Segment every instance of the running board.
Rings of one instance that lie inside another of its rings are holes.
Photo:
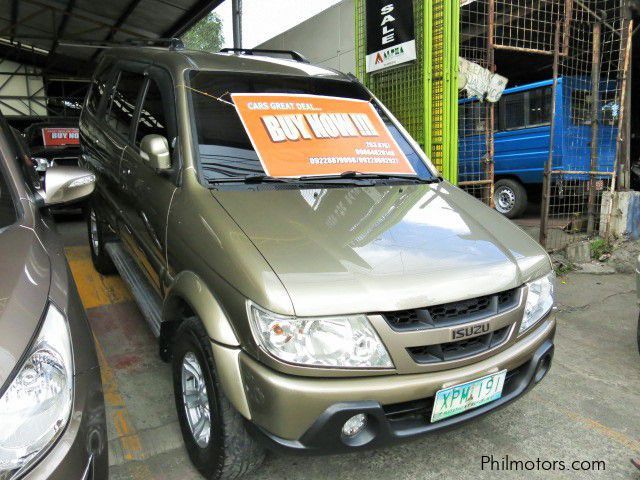
[[[160,337],[160,331],[162,304],[161,298],[149,284],[147,279],[132,257],[125,250],[120,242],[109,242],[104,247],[111,258],[120,276],[129,287],[142,313],[150,327],[153,333],[156,337]]]

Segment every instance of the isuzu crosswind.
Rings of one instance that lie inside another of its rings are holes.
[[[388,445],[469,421],[515,400],[543,378],[550,367],[554,346],[554,276],[549,257],[535,241],[504,217],[441,178],[429,160],[392,114],[356,78],[310,64],[293,52],[242,51],[213,54],[170,48],[145,47],[108,49],[98,68],[79,123],[84,164],[97,175],[97,191],[90,204],[88,226],[95,269],[105,274],[118,272],[129,284],[159,342],[160,355],[173,365],[175,400],[186,447],[194,464],[207,478],[234,478],[260,465],[264,448],[316,454],[343,452]]]

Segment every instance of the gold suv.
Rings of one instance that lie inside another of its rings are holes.
[[[186,447],[194,464],[207,478],[234,478],[261,464],[264,448],[315,453],[347,452],[387,445],[463,423],[515,400],[543,378],[551,365],[554,331],[554,277],[549,257],[539,245],[507,219],[439,177],[428,158],[388,110],[353,77],[310,64],[294,52],[232,51],[216,55],[173,48],[120,48],[107,51],[96,72],[79,122],[84,164],[98,179],[87,217],[94,265],[102,273],[118,272],[128,283],[159,342],[160,354],[173,365],[175,400]],[[352,157],[343,155],[364,138]]]

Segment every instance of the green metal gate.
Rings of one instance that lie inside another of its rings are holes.
[[[415,21],[417,61],[387,70],[369,74],[365,73],[366,57],[366,0],[355,0],[356,16],[356,67],[358,77],[393,113],[429,156],[432,162],[447,180],[457,184],[458,117],[458,67],[459,45],[459,18],[460,6],[458,1],[444,0],[413,0]]]

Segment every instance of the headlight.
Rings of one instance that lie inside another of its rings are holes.
[[[555,273],[552,272],[537,280],[528,283],[528,292],[523,320],[521,324],[519,333],[522,334],[531,328],[545,316],[551,309],[554,303]]]
[[[64,429],[70,416],[72,404],[73,374],[71,339],[66,319],[56,307],[50,304],[40,331],[23,365],[0,399],[0,480],[9,479],[36,459],[40,453],[52,443]]]
[[[253,331],[258,343],[272,355],[285,362],[307,366],[345,368],[393,368],[393,364],[384,346],[365,315],[307,318],[287,317],[267,311],[249,302],[248,309]]]

